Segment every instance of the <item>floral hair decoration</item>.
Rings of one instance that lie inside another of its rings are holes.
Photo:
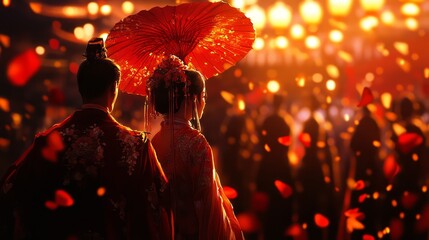
[[[164,87],[167,88],[178,86],[182,83],[186,86],[190,85],[189,81],[186,76],[185,72],[188,68],[181,59],[174,55],[170,55],[170,56],[166,58],[162,61],[149,79],[147,85],[149,89],[154,89],[160,86],[161,82],[164,81]],[[187,92],[185,88],[184,90],[185,94]]]

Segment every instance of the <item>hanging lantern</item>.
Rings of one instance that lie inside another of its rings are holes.
[[[385,0],[360,0],[361,5],[363,9],[367,12],[376,12],[382,9],[383,5],[384,7]]]
[[[328,0],[328,10],[330,13],[332,15],[336,17],[343,17],[348,15],[350,11],[352,4],[352,0]]]
[[[270,23],[273,28],[278,29],[284,29],[290,25],[292,19],[292,15],[290,7],[285,4],[284,3],[279,1],[280,2],[277,2],[269,9],[268,14],[268,18]]]
[[[304,22],[311,25],[315,25],[319,24],[322,19],[323,14],[322,9],[319,3],[315,1],[311,0],[307,0],[301,4],[300,9],[300,13],[302,18]]]

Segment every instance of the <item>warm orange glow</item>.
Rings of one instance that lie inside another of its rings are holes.
[[[254,28],[258,31],[264,28],[266,23],[266,18],[265,14],[264,9],[257,5],[253,5],[245,11],[245,15],[249,18],[250,18],[253,24]]]
[[[299,24],[295,24],[291,27],[290,31],[292,38],[297,39],[301,39],[303,38],[305,34],[305,30],[303,26]]]
[[[97,190],[97,196],[101,197],[105,195],[106,191],[107,190],[103,187],[99,187]]]
[[[392,25],[395,21],[395,17],[393,13],[390,11],[384,11],[381,15],[381,20],[384,24],[388,25]]]
[[[326,86],[327,90],[332,91],[334,91],[336,88],[336,84],[334,80],[329,80],[326,82]]]
[[[110,5],[106,4],[104,6],[103,4],[100,8],[100,10],[101,14],[105,15],[109,15],[111,13],[112,9],[112,7]]]
[[[328,0],[328,10],[332,16],[343,17],[348,15],[350,11],[352,4],[352,0]]]
[[[343,38],[344,37],[342,32],[338,30],[333,30],[331,31],[330,31],[329,35],[329,39],[333,42],[337,43],[342,42]]]
[[[323,12],[321,7],[320,4],[316,1],[310,0],[306,0],[301,4],[300,9],[300,13],[302,18],[304,22],[311,25],[315,25],[319,24],[323,16]]]
[[[290,7],[280,1],[277,1],[268,11],[268,19],[270,23],[274,28],[283,29],[289,26],[290,23],[292,19],[292,15]]]
[[[253,44],[253,48],[256,50],[260,50],[264,48],[265,44],[265,41],[261,38],[256,38]]]
[[[134,4],[132,2],[128,1],[124,1],[122,4],[122,11],[126,14],[132,14],[134,11]]]
[[[315,224],[320,228],[325,228],[329,226],[329,222],[330,223],[328,218],[323,215],[319,213],[317,213],[316,215],[315,213],[314,220]]]
[[[281,49],[285,49],[289,44],[289,42],[287,38],[283,36],[278,36],[275,41],[276,45],[277,48]]]
[[[370,12],[375,12],[381,10],[384,5],[385,1],[386,0],[360,0],[361,5],[364,10]]]
[[[99,10],[99,6],[98,3],[94,2],[90,2],[89,4],[88,2],[87,9],[89,14],[91,15],[95,15],[97,14]]]
[[[11,2],[11,0],[3,0],[3,6],[5,7],[9,7]]]
[[[405,24],[409,30],[417,30],[419,26],[419,24],[417,20],[413,18],[408,18],[405,20]]]
[[[420,9],[418,5],[414,3],[410,2],[403,4],[401,8],[401,13],[405,15],[406,16],[411,17],[415,17],[419,15],[420,13]]]
[[[280,88],[280,83],[279,85],[278,81],[274,80],[270,80],[267,84],[267,88],[269,92],[274,93],[278,92]]]
[[[319,48],[321,44],[320,39],[316,36],[308,36],[305,40],[305,42],[306,46],[310,49],[315,49]]]

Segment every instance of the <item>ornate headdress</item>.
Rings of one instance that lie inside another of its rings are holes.
[[[170,56],[163,60],[158,66],[150,78],[148,79],[147,84],[148,90],[153,89],[161,86],[161,82],[164,82],[164,87],[167,88],[173,87],[178,84],[183,83],[187,86],[189,82],[184,71],[189,69],[188,68],[181,59],[174,55],[170,55]]]
[[[82,55],[88,60],[103,59],[107,58],[107,51],[105,47],[104,40],[103,38],[93,38],[89,40],[87,46],[85,53]]]

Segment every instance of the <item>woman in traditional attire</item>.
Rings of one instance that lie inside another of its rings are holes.
[[[161,126],[161,130],[154,136],[152,141],[160,162],[170,182],[171,201],[174,217],[175,239],[240,239],[244,238],[230,202],[224,192],[214,165],[212,150],[206,139],[200,131],[199,122],[206,103],[206,92],[204,78],[198,71],[188,69],[179,58],[172,55],[160,64],[148,81],[148,86],[151,100],[156,112],[165,116]]]

